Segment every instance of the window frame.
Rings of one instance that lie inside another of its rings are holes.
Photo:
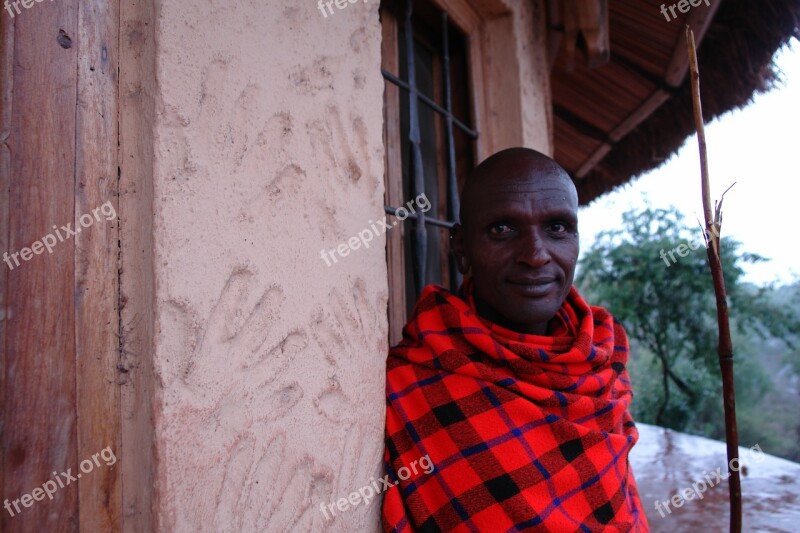
[[[395,345],[402,337],[402,328],[406,321],[407,299],[404,241],[414,231],[417,245],[422,247],[422,254],[414,253],[415,279],[421,280],[417,292],[426,284],[424,263],[427,253],[424,242],[428,224],[449,229],[458,218],[459,183],[456,174],[454,136],[457,127],[472,139],[473,166],[482,159],[488,144],[481,131],[485,91],[482,65],[485,59],[482,45],[481,18],[475,10],[463,0],[429,0],[432,6],[441,12],[442,59],[438,69],[434,67],[434,74],[444,79],[443,107],[411,88],[416,83],[410,76],[408,81],[398,79],[400,69],[399,38],[400,16],[404,17],[403,26],[409,27],[413,0],[404,0],[397,17],[388,9],[382,9],[381,21],[383,38],[381,70],[384,80],[384,140],[386,152],[386,163],[384,210],[387,215],[395,215],[395,206],[403,206],[406,202],[404,197],[401,152],[400,104],[401,90],[409,93],[410,130],[414,130],[414,122],[418,121],[417,106],[424,105],[434,110],[444,124],[444,132],[437,132],[444,140],[444,154],[437,154],[437,162],[444,163],[445,186],[449,200],[443,208],[448,220],[436,220],[420,212],[410,215],[411,225],[399,224],[387,233],[386,251],[388,276],[389,302],[388,311],[390,344]],[[465,36],[469,90],[470,128],[453,116],[450,80],[443,72],[449,72],[448,34],[450,23]],[[413,198],[425,191],[423,176],[421,172],[422,159],[416,130],[416,140],[409,134],[413,168],[411,172]],[[447,234],[443,232],[442,256],[450,258]],[[414,32],[406,32],[406,50],[413,50]],[[413,53],[407,60],[409,74],[414,64]],[[460,284],[460,276],[453,267],[450,275]]]

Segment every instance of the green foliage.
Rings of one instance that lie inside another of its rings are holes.
[[[701,228],[692,231],[685,225],[676,209],[655,209],[649,206],[642,210],[623,213],[623,225],[618,229],[602,233],[580,262],[576,285],[592,304],[606,306],[627,329],[633,349],[629,368],[635,388],[634,416],[641,421],[716,438],[725,438],[717,349],[717,322],[715,300]],[[775,368],[767,369],[761,357],[767,339],[779,339],[783,350],[795,352],[800,326],[800,313],[795,298],[787,297],[787,292],[800,293],[800,282],[790,289],[778,291],[772,286],[758,287],[743,282],[743,265],[767,260],[757,255],[739,252],[741,244],[729,238],[722,238],[721,254],[734,337],[737,402],[742,442],[758,441],[769,442],[785,456],[800,456],[796,439],[787,441],[786,433],[800,432],[800,418],[796,410],[781,421],[793,424],[782,434],[762,416],[765,398],[776,399]],[[796,355],[783,363],[783,367],[800,377],[800,357]],[[787,381],[782,388],[788,390],[791,384]]]

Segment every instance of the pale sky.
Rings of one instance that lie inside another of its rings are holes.
[[[800,43],[793,39],[791,47],[778,52],[776,62],[783,74],[784,82],[771,92],[755,97],[753,103],[744,109],[728,113],[706,126],[712,202],[734,181],[738,184],[726,194],[723,209],[722,236],[732,236],[743,243],[741,250],[759,254],[772,260],[766,263],[746,266],[747,280],[759,284],[771,281],[790,282],[800,277],[800,242],[798,216],[800,212],[800,133]],[[642,208],[646,197],[654,207],[676,206],[685,216],[684,222],[698,229],[696,237],[701,238],[696,219],[703,219],[699,172],[699,155],[696,135],[693,135],[665,165],[602,197],[579,212],[582,252],[588,251],[598,231],[616,228],[621,222],[621,213],[632,207]]]

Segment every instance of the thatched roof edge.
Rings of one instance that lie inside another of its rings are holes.
[[[724,0],[698,51],[704,117],[707,122],[729,111],[743,107],[752,102],[754,94],[766,92],[780,82],[780,74],[773,61],[774,54],[793,37],[800,38],[800,0]],[[688,74],[670,99],[616,145],[612,151],[591,171],[582,179],[575,180],[582,206],[587,204],[599,196],[666,162],[694,132],[693,115]]]

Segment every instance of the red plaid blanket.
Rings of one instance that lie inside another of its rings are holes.
[[[387,362],[387,401],[385,467],[391,483],[384,497],[382,515],[383,531],[471,531],[475,532],[542,531],[554,532],[649,531],[627,455],[639,437],[628,408],[632,394],[627,370],[628,342],[623,328],[603,308],[589,307],[574,288],[550,325],[549,336],[526,335],[507,330],[476,316],[470,281],[462,287],[463,299],[437,286],[425,287],[399,345],[391,350]],[[432,473],[401,479],[397,471],[426,454],[434,466]]]

